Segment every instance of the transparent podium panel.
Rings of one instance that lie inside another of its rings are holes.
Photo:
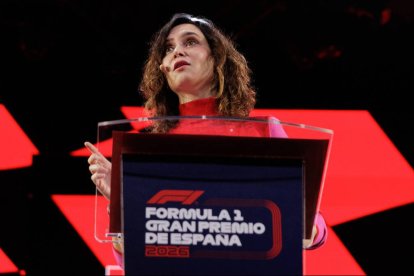
[[[311,126],[293,122],[284,122],[272,117],[252,117],[244,119],[237,118],[202,116],[190,116],[184,117],[172,116],[170,117],[144,117],[131,119],[108,121],[98,123],[97,141],[96,145],[100,152],[110,161],[112,161],[113,141],[113,135],[118,132],[133,133],[146,136],[154,134],[163,135],[224,136],[245,137],[271,139],[287,139],[291,140],[293,144],[298,142],[298,150],[303,151],[307,150],[303,148],[303,141],[323,141],[326,145],[326,150],[323,154],[323,160],[317,161],[323,163],[323,166],[317,189],[317,192],[313,191],[313,201],[315,201],[311,208],[304,201],[303,206],[304,229],[303,234],[304,239],[310,238],[311,232],[311,228],[307,225],[313,225],[305,220],[313,219],[315,214],[319,209],[319,205],[321,198],[333,135],[332,130],[316,126]],[[112,219],[110,207],[110,200],[97,189],[96,191],[95,210],[95,227],[94,231],[96,240],[100,242],[121,242],[123,237],[122,231],[122,227],[115,227],[110,227],[110,218]],[[281,148],[282,155],[289,160],[290,156],[285,149]],[[302,192],[305,194],[310,192],[306,189]]]

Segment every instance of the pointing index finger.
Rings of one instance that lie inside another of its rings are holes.
[[[92,153],[99,154],[100,156],[100,153],[98,149],[92,144],[89,142],[85,142],[84,144],[87,149]]]

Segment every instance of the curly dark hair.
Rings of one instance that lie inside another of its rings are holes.
[[[244,56],[237,50],[232,40],[214,25],[212,21],[203,17],[195,17],[189,14],[183,13],[177,13],[154,35],[151,42],[148,56],[143,69],[143,76],[139,88],[145,100],[145,106],[152,116],[160,117],[165,116],[175,116],[179,115],[179,104],[178,97],[170,88],[163,73],[159,67],[165,55],[166,44],[166,40],[172,28],[178,25],[187,23],[192,24],[199,28],[206,38],[211,50],[211,54],[214,60],[214,91],[216,91],[217,110],[219,116],[236,117],[247,117],[254,106],[256,101],[256,93],[251,84],[250,77],[251,71]],[[169,123],[165,121],[161,121],[154,125],[153,132],[165,133],[175,125],[174,123]]]

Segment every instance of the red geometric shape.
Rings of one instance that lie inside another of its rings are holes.
[[[4,105],[0,104],[0,151],[0,170],[6,170],[19,168],[24,167],[31,166],[32,164],[33,155],[39,154],[38,150],[33,144],[12,116],[8,111]]]
[[[0,247],[0,273],[16,273],[19,271],[17,267],[15,265],[8,257],[2,249]]]
[[[117,264],[113,255],[111,243],[101,243],[96,240],[94,236],[94,220],[95,196],[83,195],[52,195],[52,199],[77,232],[101,263],[104,266]],[[106,221],[104,220],[101,221],[102,225],[98,225],[98,229],[105,228],[109,223],[109,217]],[[99,206],[105,206],[106,200],[102,196],[97,198],[100,201]]]

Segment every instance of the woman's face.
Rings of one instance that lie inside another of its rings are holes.
[[[180,24],[171,29],[166,41],[166,51],[160,68],[165,75],[170,88],[178,95],[181,104],[196,99],[212,96],[213,92],[212,89],[214,60],[211,55],[211,51],[208,43],[205,37],[198,27],[192,24]]]

